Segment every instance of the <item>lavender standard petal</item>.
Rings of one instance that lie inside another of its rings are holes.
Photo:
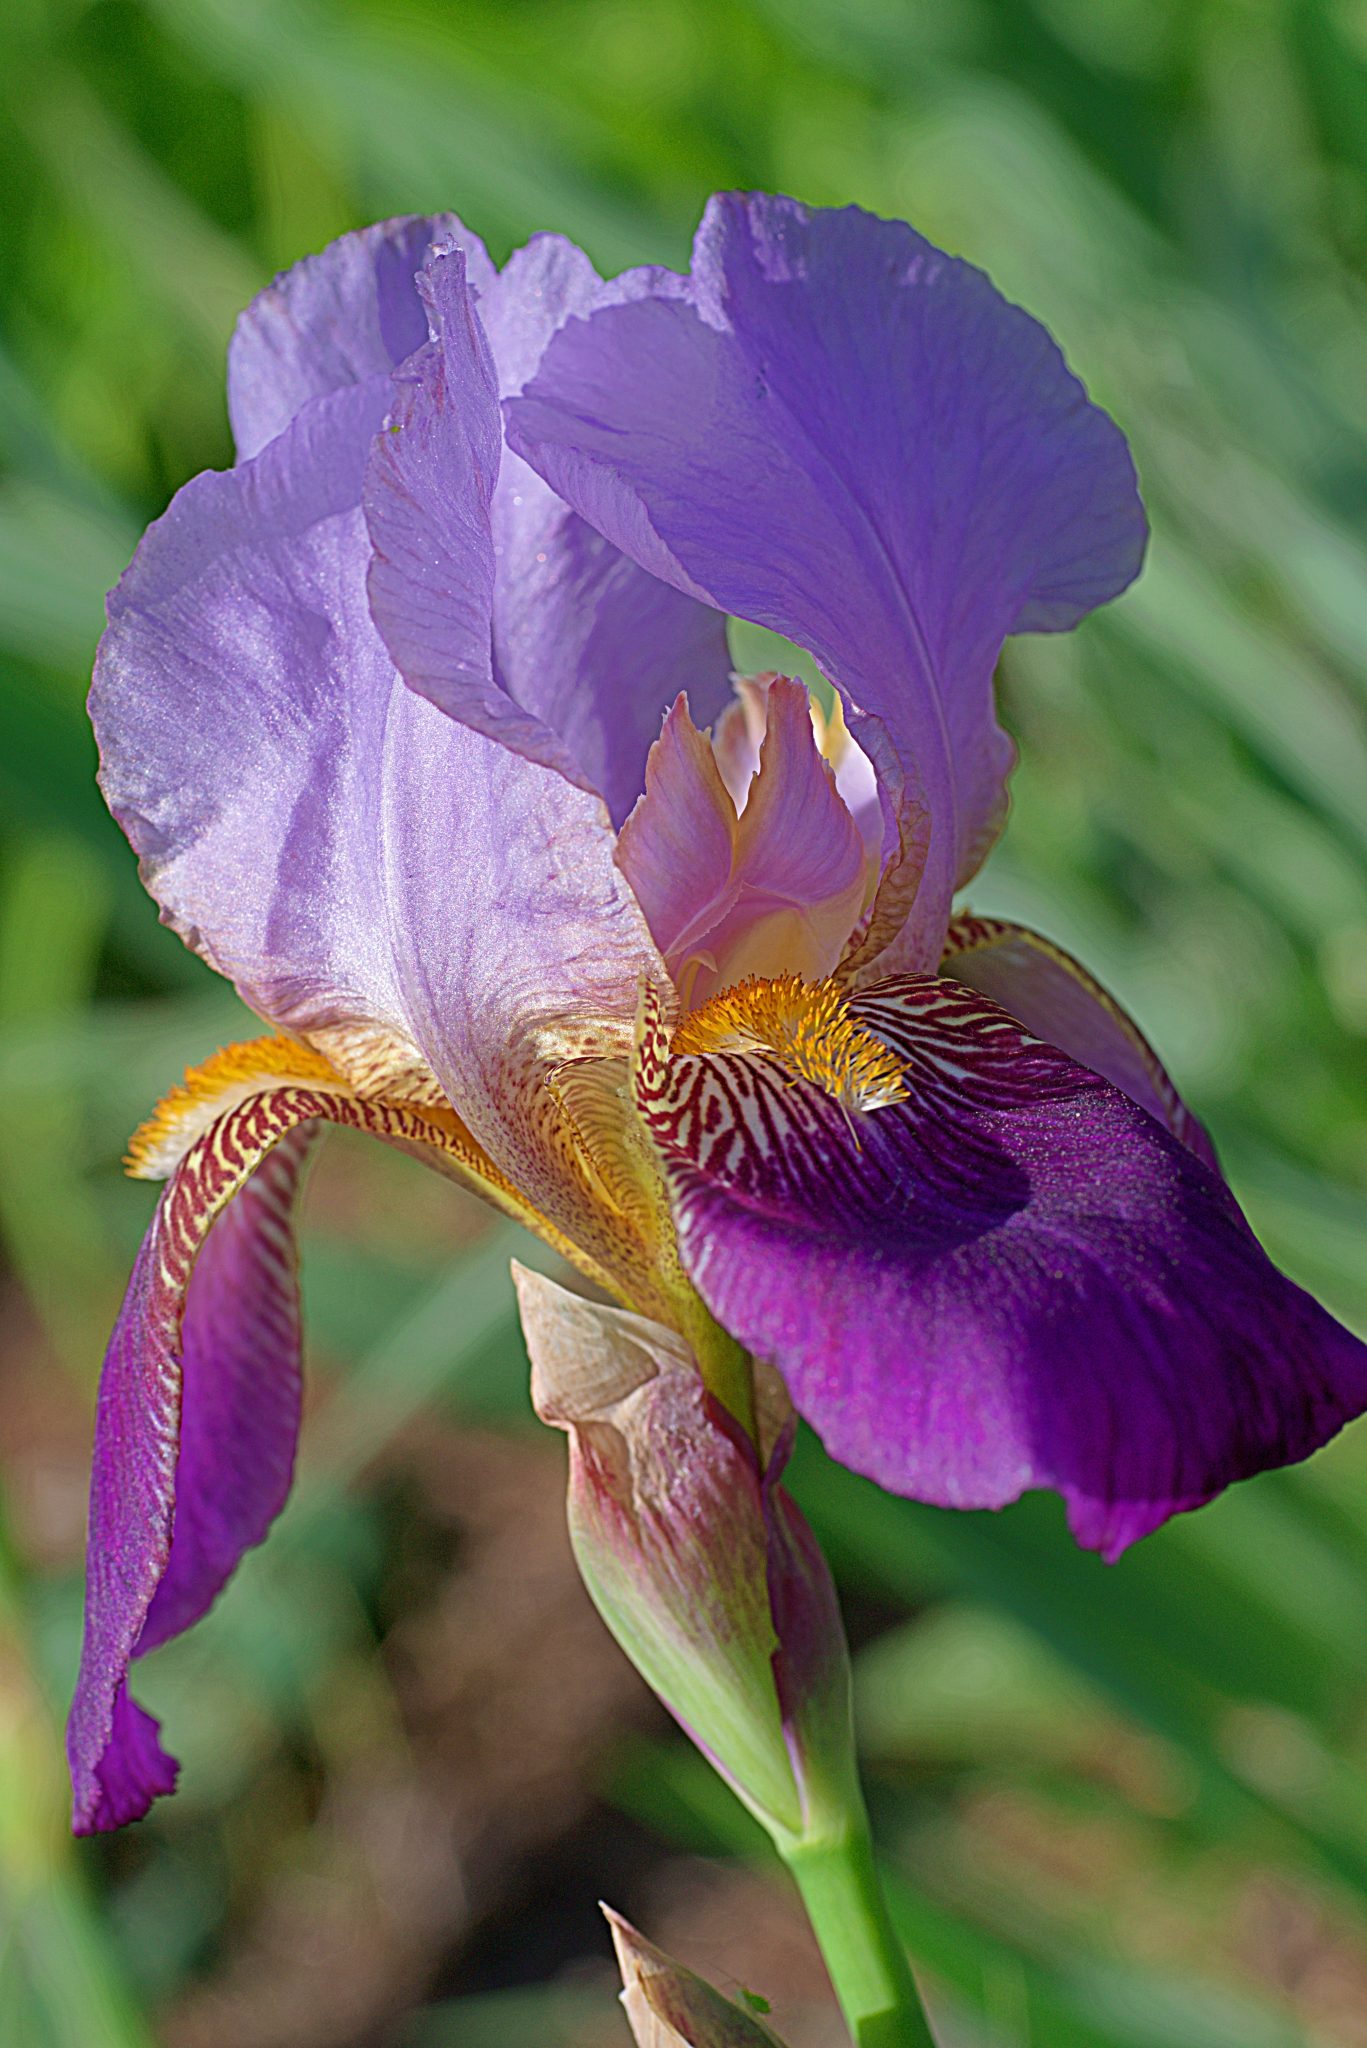
[[[613,836],[601,802],[551,771],[454,722],[404,686],[372,626],[364,588],[370,552],[359,503],[366,451],[389,406],[387,377],[315,397],[260,455],[231,472],[198,477],[151,530],[114,596],[91,699],[107,797],[141,857],[143,877],[180,933],[237,984],[252,1007],[344,1060],[354,1038],[382,1039],[395,1062],[429,1081],[432,1070],[495,1160],[557,1215],[584,1199],[572,1172],[531,1122],[546,1106],[537,1061],[555,1030],[629,1034],[639,975],[663,970],[628,887],[613,865]],[[486,516],[499,435],[493,390],[486,386],[484,419],[474,422],[466,508],[471,544],[459,563],[471,644],[489,643],[494,564]]]
[[[434,337],[397,376],[393,431],[377,442],[365,496],[376,557],[370,583],[372,613],[406,681],[454,717],[603,794],[615,823],[624,817],[642,788],[645,758],[667,702],[686,688],[703,723],[718,715],[730,692],[724,621],[641,570],[566,506],[517,454],[504,450],[491,505],[497,569],[492,645],[470,645],[462,565],[471,543],[463,480],[469,466],[470,394],[493,376],[505,396],[533,374],[549,339],[565,322],[614,297],[579,250],[559,237],[539,236],[478,291],[478,322],[472,321],[459,269],[438,252],[422,278]]]
[[[388,373],[427,340],[427,317],[415,281],[431,246],[463,250],[467,275],[481,292],[497,275],[480,241],[451,213],[406,217],[379,223],[343,237],[279,275],[239,318],[228,353],[228,405],[240,461],[249,459],[290,424],[309,400]]]
[[[1125,586],[1139,568],[1145,528],[1124,439],[1087,398],[1042,327],[1000,297],[982,274],[936,250],[908,227],[857,212],[812,212],[788,200],[727,194],[709,205],[695,249],[690,298],[651,299],[598,312],[558,334],[526,393],[506,406],[509,440],[580,513],[656,576],[806,645],[858,713],[852,725],[889,780],[889,752],[930,811],[931,840],[912,924],[891,964],[935,965],[954,887],[977,865],[999,822],[1011,748],[995,723],[990,677],[1003,637],[1015,630],[1061,630]]]
[[[383,380],[318,398],[261,455],[227,474],[207,473],[186,486],[151,529],[110,601],[110,626],[100,647],[91,698],[105,797],[138,852],[144,881],[182,937],[235,983],[257,1012],[300,1031],[365,1020],[402,1033],[403,1007],[387,936],[388,912],[379,853],[384,804],[381,761],[397,678],[370,624],[363,591],[368,548],[358,506],[365,447],[385,415],[388,384]],[[443,730],[425,732],[433,773],[442,775]]]

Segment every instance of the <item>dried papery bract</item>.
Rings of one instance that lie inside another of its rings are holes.
[[[732,2003],[702,1979],[675,1962],[614,1911],[604,1905],[623,1981],[622,2001],[638,2048],[783,2048],[776,2035],[754,2014]]]
[[[855,1785],[847,1650],[830,1572],[802,1516],[778,1481],[792,1432],[786,1397],[774,1376],[758,1372],[759,1448],[705,1389],[696,1363],[680,1338],[657,1323],[571,1295],[541,1276],[514,1268],[532,1366],[537,1414],[570,1435],[569,1526],[580,1575],[606,1623],[642,1675],[780,1845],[840,1827]]]

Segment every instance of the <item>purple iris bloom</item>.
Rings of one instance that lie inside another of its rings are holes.
[[[952,1507],[1002,1506],[1030,1487],[1062,1493],[1076,1538],[1108,1555],[1241,1476],[1307,1455],[1367,1404],[1367,1350],[1268,1264],[1216,1169],[1208,1143],[1138,1030],[1071,959],[1030,931],[952,910],[1001,824],[1012,751],[993,714],[992,667],[1008,633],[1065,630],[1137,574],[1146,531],[1127,448],[1036,322],[903,224],[732,194],[708,206],[689,276],[642,270],[605,285],[570,244],[538,237],[500,272],[453,217],[394,222],[347,237],[278,280],[242,317],[228,364],[237,467],[192,480],[148,534],[112,600],[92,698],[107,794],[165,916],[275,1030],[191,1073],[134,1141],[135,1170],[168,1180],[111,1343],[101,1386],[92,1494],[86,1640],[69,1741],[79,1830],[116,1826],[172,1787],[176,1768],[127,1690],[128,1662],[200,1616],[286,1496],[298,1427],[299,1324],[291,1225],[303,1154],[321,1121],[349,1123],[419,1156],[530,1225],[622,1304],[680,1334],[707,1370],[739,1345],[774,1365],[831,1454],[893,1490]],[[825,717],[785,678],[729,679],[724,615],[757,621],[810,649],[838,699]]]

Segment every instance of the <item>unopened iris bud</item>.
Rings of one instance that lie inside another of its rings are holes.
[[[611,1929],[623,1983],[622,2001],[638,2048],[783,2048],[776,2037],[753,2013],[731,2003],[705,1981],[675,1962],[611,1909],[603,1908]]]
[[[757,1367],[758,1446],[706,1389],[695,1361],[680,1337],[652,1321],[584,1300],[536,1274],[514,1267],[538,1415],[570,1435],[569,1528],[580,1574],[602,1618],[644,1678],[781,1848],[837,1830],[857,1798],[851,1727],[849,1663],[834,1587],[815,1538],[779,1479],[792,1439],[791,1410],[777,1377]]]

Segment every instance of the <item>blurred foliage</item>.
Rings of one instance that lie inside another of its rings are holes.
[[[0,1441],[0,2038],[21,2048],[479,2048],[619,2043],[595,1888],[720,1982],[767,1991],[792,2048],[833,2040],[819,1974],[783,1890],[731,1799],[654,1715],[584,1609],[559,1541],[559,1454],[530,1425],[505,1267],[511,1235],[400,1162],[333,1140],[316,1181],[305,1254],[315,1392],[300,1488],[277,1533],[202,1629],[153,1660],[143,1688],[185,1763],[183,1793],[127,1838],[69,1845],[58,1727],[75,1660],[85,1459],[97,1359],[151,1196],[118,1176],[124,1135],[185,1061],[242,1030],[234,999],[160,928],[96,792],[82,701],[104,591],[178,483],[229,458],[221,364],[234,313],[274,270],[346,228],[391,211],[456,206],[501,255],[537,227],[563,228],[605,267],[683,260],[705,193],[741,183],[907,216],[1039,313],[1131,436],[1155,522],[1151,564],[1136,591],[1070,638],[1016,644],[1003,662],[1003,706],[1023,749],[1010,832],[973,895],[1070,943],[1140,1016],[1217,1138],[1239,1193],[1276,1256],[1351,1322],[1367,1323],[1367,14],[1350,0],[595,0],[8,0],[0,33],[0,1228],[7,1265]],[[897,1905],[952,2043],[1003,2048],[1362,2048],[1367,2036],[1367,1440],[1361,1429],[1301,1470],[1247,1484],[1108,1570],[1070,1547],[1055,1503],[956,1518],[880,1497],[803,1446],[795,1479],[840,1572],[859,1651],[861,1730]]]

